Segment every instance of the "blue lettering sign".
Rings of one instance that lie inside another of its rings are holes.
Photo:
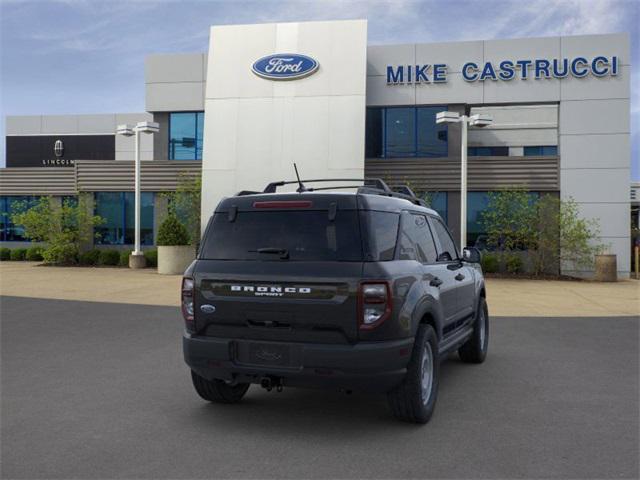
[[[576,57],[571,63],[571,74],[576,77],[579,78],[585,77],[588,73],[588,66],[587,68],[588,63],[587,59],[583,57]]]
[[[398,83],[404,83],[403,77],[404,71],[404,66],[398,66],[394,73],[393,66],[387,66],[387,83],[397,84]]]
[[[253,64],[252,69],[253,73],[262,78],[273,80],[292,80],[306,77],[316,72],[319,67],[318,62],[312,58],[305,55],[284,53],[265,56],[259,59]]]
[[[416,65],[415,75],[415,79],[416,83],[426,82],[426,83],[430,82],[425,72],[428,68],[429,66],[430,65],[426,64],[421,66],[420,65]]]
[[[511,80],[515,77],[514,62],[506,60],[500,63],[500,72],[498,75],[500,79],[506,81]]]
[[[532,60],[520,60],[516,61],[516,63],[520,68],[521,70],[520,75],[521,79],[526,80],[528,77],[528,67],[532,64]]]
[[[436,83],[441,83],[446,82],[447,66],[446,64],[434,64],[433,69],[433,81]]]
[[[544,59],[540,59],[535,61],[535,79],[546,78],[550,78],[551,76],[549,69],[550,68],[550,64],[549,60]]]
[[[462,73],[464,80],[469,82],[476,81],[479,75],[478,72],[478,64],[471,62],[467,62],[469,63],[465,63],[462,69]]]
[[[562,69],[561,71],[558,64],[560,60],[556,59],[553,60],[553,76],[556,78],[563,78],[567,76],[568,74],[569,67],[568,66],[568,59],[561,59],[562,63]]]
[[[463,64],[461,71],[463,79],[468,82],[491,80],[510,81],[517,77],[522,80],[533,78],[537,79],[566,78],[569,74],[579,79],[591,75],[597,77],[614,76],[618,75],[619,67],[619,57],[599,55],[589,59],[584,57],[545,59],[536,59],[504,60],[498,63],[486,62],[480,67],[476,62],[467,62]],[[387,84],[393,84],[446,83],[448,66],[442,63],[438,64],[419,64],[413,65],[387,66]],[[428,73],[431,67],[431,79]]]

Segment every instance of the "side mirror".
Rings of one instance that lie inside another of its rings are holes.
[[[470,263],[481,263],[481,253],[477,248],[473,247],[464,248],[462,253],[463,261]]]

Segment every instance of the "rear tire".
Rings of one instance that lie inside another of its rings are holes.
[[[401,384],[387,394],[389,404],[393,414],[398,419],[404,421],[423,424],[428,422],[431,417],[435,407],[438,392],[439,374],[438,342],[434,329],[429,325],[421,325],[418,330],[409,364],[407,368],[407,375]]]
[[[191,371],[192,382],[196,391],[202,399],[212,402],[228,404],[237,403],[241,400],[246,393],[250,385],[249,383],[242,383],[231,385],[221,380],[216,379],[208,380]]]
[[[489,320],[488,309],[485,298],[481,297],[476,315],[476,320],[472,336],[458,349],[458,353],[462,361],[468,363],[483,363],[486,357],[488,348],[489,332]]]

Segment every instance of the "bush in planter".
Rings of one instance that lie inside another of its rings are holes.
[[[21,261],[25,260],[25,258],[27,250],[26,248],[16,248],[11,251],[10,256],[10,260],[15,261]]]
[[[99,261],[100,255],[100,250],[95,249],[80,253],[79,260],[80,264],[85,265],[97,265]]]
[[[11,252],[12,251],[8,248],[5,247],[1,248],[0,249],[0,261],[5,261],[10,260]]]
[[[157,267],[157,259],[158,257],[157,250],[147,250],[143,252],[146,260],[147,267],[151,267],[153,268]]]
[[[118,265],[124,267],[128,266],[129,264],[129,256],[131,252],[127,250],[125,250],[120,252],[119,261]]]
[[[481,260],[482,269],[484,273],[495,273],[499,271],[499,257],[495,254],[486,252],[482,255]]]
[[[33,246],[33,247],[28,248],[26,253],[25,258],[28,261],[41,261],[43,260],[42,253],[42,248],[37,246]]]
[[[99,264],[102,265],[117,266],[120,261],[120,252],[117,250],[101,250],[99,257]]]
[[[189,233],[184,225],[180,222],[175,214],[169,214],[159,227],[158,233],[157,244],[160,246],[180,246],[189,245],[190,241]]]
[[[513,253],[506,256],[505,263],[506,268],[507,272],[513,274],[517,274],[522,273],[523,269],[523,262],[522,258],[518,255]]]

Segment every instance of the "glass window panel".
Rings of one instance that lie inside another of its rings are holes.
[[[6,241],[31,241],[24,236],[24,228],[20,225],[14,224],[11,220],[11,215],[28,209],[36,205],[38,198],[31,196],[12,196],[7,197],[6,208],[7,215],[6,226]]]
[[[105,221],[94,230],[100,235],[96,240],[96,243],[100,244],[115,245],[124,243],[124,214],[122,202],[122,192],[97,192],[95,195],[95,213]]]
[[[361,220],[364,230],[369,233],[363,236],[363,241],[365,248],[365,259],[369,261],[384,261],[393,260],[395,251],[396,241],[398,235],[399,215],[395,213],[372,211],[361,213]]]
[[[441,111],[446,110],[446,107],[434,107],[421,107],[417,108],[417,157],[448,157],[447,124],[436,124],[436,114]]]
[[[385,133],[386,137],[386,156],[391,157],[410,157],[415,156],[416,150],[416,141],[415,108],[388,108],[386,111]]]
[[[542,153],[542,147],[538,146],[526,146],[523,148],[524,154],[524,156],[540,156]]]
[[[153,226],[154,204],[154,194],[151,192],[141,192],[140,227],[141,245],[153,245]],[[124,203],[125,219],[124,232],[125,230],[124,241],[125,244],[134,244],[135,240],[135,196],[134,192],[124,192]]]
[[[196,117],[196,159],[200,160],[202,159],[203,145],[204,120],[204,112],[197,112]]]
[[[384,109],[380,108],[368,108],[366,112],[366,125],[365,146],[366,152],[365,154],[367,158],[379,158],[383,156],[383,127]]]
[[[447,192],[429,192],[426,196],[429,207],[437,212],[446,223],[448,220],[448,196]]]
[[[486,233],[482,224],[482,213],[487,209],[489,201],[489,197],[487,192],[468,192],[467,197],[467,245],[482,248],[486,245]]]
[[[440,261],[448,261],[458,259],[458,253],[455,244],[449,232],[443,223],[438,219],[434,217],[431,217],[434,228],[434,233],[439,239],[441,251],[439,253],[438,257]]]
[[[197,143],[197,120],[195,112],[183,112],[179,113],[171,113],[169,120],[169,159],[174,160],[192,160],[196,159]]]
[[[436,261],[436,249],[426,217],[424,215],[408,214],[403,217],[403,224],[399,243],[400,247],[399,256],[399,260],[416,260],[422,263],[431,263]]]
[[[557,150],[557,146],[543,146],[542,149],[542,155],[545,156],[557,156],[558,152]]]

